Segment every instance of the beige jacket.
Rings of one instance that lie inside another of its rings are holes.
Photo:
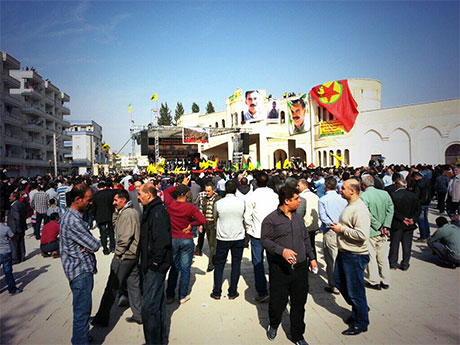
[[[129,201],[124,208],[117,212],[114,212],[113,217],[113,223],[115,227],[116,244],[115,255],[124,259],[136,259],[136,256],[139,239],[140,229],[140,221],[138,212],[134,209],[131,201]]]

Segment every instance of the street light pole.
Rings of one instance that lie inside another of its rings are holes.
[[[57,177],[57,147],[56,142],[57,140],[56,133],[53,133],[53,144],[54,162],[54,176]]]

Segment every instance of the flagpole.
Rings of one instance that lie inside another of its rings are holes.
[[[130,109],[131,110],[130,115],[131,113],[131,131],[132,149],[132,156],[134,159],[135,155],[135,141],[133,136],[134,134],[134,122],[133,118],[132,105]]]

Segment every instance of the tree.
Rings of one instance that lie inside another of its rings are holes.
[[[199,113],[200,109],[198,105],[194,102],[192,105],[192,113]]]
[[[180,118],[184,113],[184,108],[181,102],[177,102],[177,103],[175,111],[174,121],[177,126],[177,124]]]
[[[172,123],[171,111],[168,106],[166,101],[166,103],[165,104],[161,103],[161,104],[159,112],[160,115],[158,121],[158,125],[161,126],[170,126]]]
[[[209,101],[206,107],[206,112],[207,114],[214,113],[215,111],[214,107],[211,101]]]

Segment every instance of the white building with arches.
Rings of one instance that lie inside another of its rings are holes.
[[[351,131],[338,135],[322,137],[320,133],[321,122],[334,120],[334,116],[330,114],[313,99],[308,99],[308,113],[305,119],[306,133],[289,135],[287,98],[268,98],[265,90],[259,90],[265,112],[275,100],[279,111],[279,118],[274,122],[266,120],[253,123],[244,123],[243,115],[247,108],[244,102],[244,96],[235,101],[227,97],[225,110],[205,115],[197,113],[183,115],[177,125],[187,127],[238,128],[249,133],[249,154],[244,155],[245,159],[251,158],[252,162],[259,161],[263,168],[274,168],[276,163],[290,157],[299,157],[308,164],[312,163],[316,166],[335,166],[335,159],[331,153],[342,157],[341,165],[358,166],[367,165],[371,157],[385,157],[385,164],[401,164],[414,165],[419,163],[434,164],[455,163],[460,157],[460,99],[454,99],[385,108],[381,109],[381,82],[373,79],[349,79],[348,83],[352,94],[358,105],[359,114]],[[230,133],[210,137],[209,143],[199,145],[200,154],[207,156],[217,156],[222,160],[231,160],[233,153],[236,149],[234,139],[240,135]]]

